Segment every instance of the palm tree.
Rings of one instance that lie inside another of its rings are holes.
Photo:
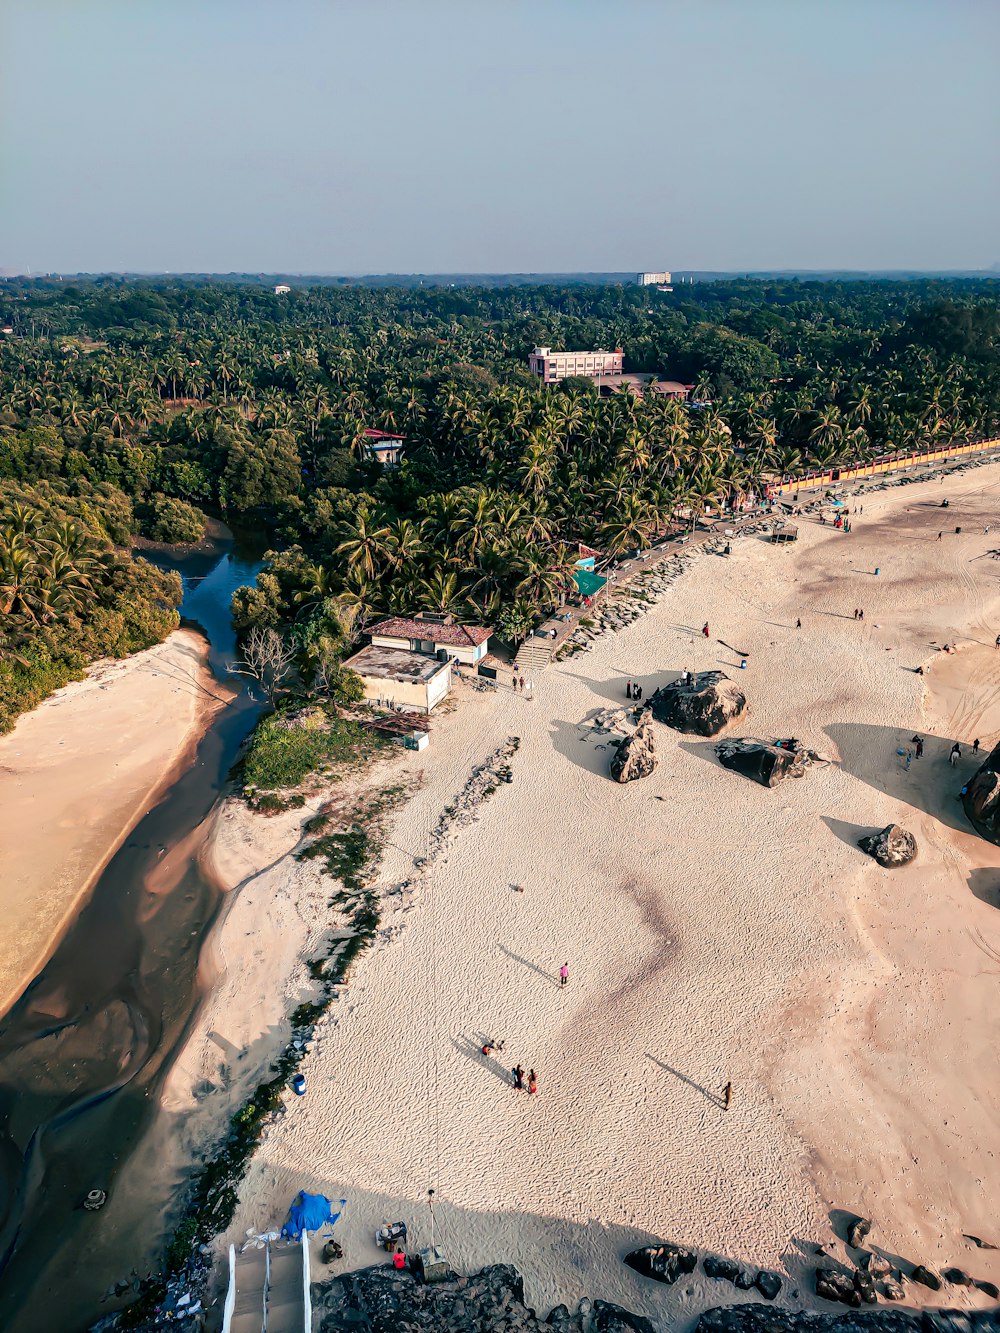
[[[374,580],[381,564],[387,560],[390,529],[368,506],[362,505],[355,515],[352,522],[345,527],[343,539],[335,549],[335,553],[346,557],[348,569],[360,571],[369,581]]]

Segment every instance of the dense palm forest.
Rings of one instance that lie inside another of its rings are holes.
[[[95,281],[11,280],[0,288],[0,467],[0,727],[98,654],[127,652],[161,637],[175,621],[176,584],[129,555],[136,534],[162,541],[196,541],[206,512],[266,528],[274,550],[267,572],[235,599],[238,624],[280,630],[306,670],[325,670],[366,617],[425,609],[495,622],[507,637],[517,637],[565,591],[578,540],[616,555],[669,530],[676,518],[756,494],[766,477],[995,431],[1000,417],[998,282],[716,282],[661,293],[625,286],[394,288],[303,286],[282,297],[257,284],[100,279]],[[535,344],[569,348],[623,347],[627,369],[694,383],[693,404],[624,391],[602,398],[587,380],[545,389],[526,370],[526,356]],[[406,435],[405,462],[387,475],[365,458],[363,431],[373,427]]]

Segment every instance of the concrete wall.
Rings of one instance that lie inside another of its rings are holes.
[[[380,699],[389,701],[402,707],[414,709],[427,714],[450,692],[451,678],[450,665],[442,664],[442,668],[428,681],[401,681],[366,675],[363,671],[358,671],[365,688],[365,698],[373,702]]]

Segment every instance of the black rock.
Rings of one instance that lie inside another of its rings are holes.
[[[995,1283],[985,1280],[974,1280],[974,1286],[984,1294],[994,1300],[1000,1299],[1000,1290]]]
[[[848,1228],[847,1241],[852,1248],[861,1248],[870,1232],[872,1227],[872,1220],[857,1216]],[[880,837],[884,835],[897,826],[890,824]],[[868,841],[872,839],[862,839],[860,845]],[[866,851],[871,849],[864,847]]]
[[[747,1270],[741,1269],[733,1279],[733,1283],[739,1290],[748,1291],[754,1287],[754,1277],[753,1273]]]
[[[890,824],[877,833],[863,837],[858,842],[858,846],[885,867],[890,868],[906,864],[913,860],[917,852],[916,840],[912,834],[897,824]],[[865,1224],[869,1230],[871,1223],[862,1218],[853,1225]],[[863,1244],[863,1238],[857,1244]]]
[[[816,1270],[816,1294],[826,1300],[846,1304],[858,1308],[862,1302],[854,1283],[853,1276],[839,1270],[821,1268]]]
[[[714,1279],[727,1280],[734,1283],[743,1271],[742,1266],[733,1260],[715,1256],[706,1256],[701,1263],[707,1276]]]
[[[769,1301],[774,1300],[781,1291],[782,1279],[778,1274],[768,1270],[760,1270],[755,1274],[754,1284],[759,1292]]]
[[[929,1268],[923,1265],[916,1265],[910,1275],[912,1281],[919,1283],[935,1291],[940,1290],[942,1286],[942,1280],[939,1275]]]
[[[624,1263],[642,1275],[670,1285],[677,1281],[679,1277],[693,1272],[697,1262],[697,1255],[693,1250],[667,1243],[657,1246],[649,1246],[631,1252],[625,1256]]]
[[[649,705],[656,720],[682,732],[710,737],[717,734],[729,723],[746,711],[746,696],[741,688],[720,671],[696,672],[685,684],[679,681],[658,688],[650,698]]]
[[[594,1333],[655,1333],[654,1326],[647,1318],[634,1314],[615,1304],[596,1299],[593,1303],[593,1316],[590,1326]]]
[[[858,1269],[853,1276],[854,1285],[862,1303],[869,1305],[876,1304],[878,1300],[877,1288],[874,1277],[867,1270]]]
[[[967,784],[962,797],[963,807],[967,816],[980,835],[993,843],[1000,844],[1000,745],[997,745]]]
[[[966,1286],[970,1286],[974,1285],[973,1279],[961,1269],[954,1267],[950,1267],[943,1270],[942,1276],[945,1281],[953,1285]]]
[[[767,787],[773,787],[788,777],[802,777],[809,761],[808,751],[796,743],[792,749],[772,742],[750,738],[734,739],[721,741],[716,747],[716,754],[722,766],[739,773]]]

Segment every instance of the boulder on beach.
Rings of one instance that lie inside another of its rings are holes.
[[[858,846],[885,867],[890,868],[906,864],[913,860],[917,851],[916,840],[912,834],[897,824],[890,824],[877,833],[863,837],[858,842]]]
[[[861,1248],[870,1233],[872,1226],[872,1220],[858,1216],[849,1224],[847,1235],[847,1243],[854,1248]],[[881,838],[885,837],[895,830],[912,841],[911,835],[907,834],[898,825],[889,825],[876,837]],[[876,838],[865,838],[859,845],[880,859],[872,848],[863,844],[874,842]]]
[[[773,787],[786,778],[803,776],[811,754],[795,740],[782,743],[748,738],[722,740],[716,747],[716,753],[721,765],[745,776],[767,787]]]
[[[746,711],[747,701],[743,689],[719,670],[687,674],[679,680],[658,688],[649,700],[653,715],[658,721],[681,732],[709,737],[716,735],[727,725]]]
[[[996,745],[962,791],[962,800],[965,813],[979,834],[995,844],[1000,844],[1000,745]]]
[[[620,783],[624,783],[650,775],[657,764],[654,736],[647,709],[643,714],[636,731],[616,742],[610,765],[611,778]]]
[[[679,1277],[692,1273],[697,1263],[697,1254],[691,1249],[668,1243],[644,1247],[628,1253],[624,1259],[625,1264],[642,1275],[669,1285],[677,1281]]]

